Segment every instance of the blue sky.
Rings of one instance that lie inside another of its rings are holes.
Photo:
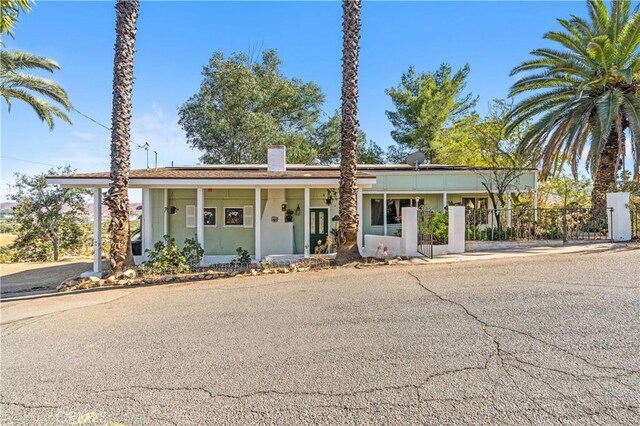
[[[159,153],[159,165],[196,164],[200,153],[189,148],[177,120],[177,108],[199,88],[201,68],[215,50],[227,53],[273,48],[279,51],[285,74],[316,82],[326,94],[325,112],[330,115],[340,103],[341,7],[339,2],[187,2],[142,1],[139,16],[133,104],[132,140],[140,144],[147,142]],[[513,80],[509,75],[510,69],[527,58],[531,49],[547,45],[542,39],[544,32],[559,28],[555,18],[586,14],[585,2],[378,2],[367,1],[363,6],[360,75],[360,124],[369,137],[385,148],[392,143],[390,125],[384,113],[392,105],[383,90],[397,84],[402,73],[412,64],[419,70],[433,70],[445,61],[456,68],[468,63],[472,66],[467,89],[480,97],[478,110],[482,113],[491,99],[505,97]],[[115,16],[111,1],[57,2],[40,0],[29,15],[22,15],[15,31],[15,40],[5,39],[7,46],[54,58],[63,68],[52,77],[65,87],[75,108],[105,124],[110,126],[112,70]],[[1,110],[2,166],[2,201],[14,172],[35,173],[48,169],[48,164],[69,164],[80,171],[109,170],[109,132],[77,114],[72,113],[73,126],[59,122],[51,133],[28,107],[15,102],[9,114],[3,100]],[[145,166],[145,152],[134,148],[131,165],[137,169]]]

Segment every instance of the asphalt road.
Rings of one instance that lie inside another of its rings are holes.
[[[125,424],[129,425],[198,424],[489,424],[640,425],[640,252],[637,248],[590,253],[523,258],[444,265],[376,267],[322,271],[132,289],[129,294],[108,302],[12,322],[2,326],[1,424]]]

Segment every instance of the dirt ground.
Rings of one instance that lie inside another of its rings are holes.
[[[92,269],[92,263],[90,259],[84,258],[75,258],[71,259],[66,259],[56,262],[30,263],[9,263],[0,265],[0,288],[3,296],[15,293],[53,289],[65,279],[76,276]]]
[[[16,238],[16,235],[7,233],[0,233],[0,247],[3,247],[10,244],[14,242]]]

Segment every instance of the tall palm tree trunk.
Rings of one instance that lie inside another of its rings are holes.
[[[112,273],[117,275],[133,265],[133,257],[131,249],[129,222],[129,199],[128,195],[130,164],[130,128],[132,104],[133,72],[133,65],[135,46],[136,24],[139,6],[139,0],[116,0],[116,36],[114,66],[112,112],[111,141],[111,180],[105,203],[109,207],[111,216],[110,230],[111,234],[110,265]]]
[[[357,144],[356,140],[358,127],[358,58],[359,54],[361,0],[343,0],[343,52],[342,62],[341,151],[339,201],[339,226],[341,237],[339,243],[336,259],[336,264],[343,264],[360,257],[357,238],[358,223],[359,219],[357,213],[357,182],[356,178],[357,166]]]
[[[624,132],[619,134],[618,126],[614,125],[600,156],[594,179],[594,184],[592,192],[592,206],[594,211],[594,215],[603,216],[606,212],[606,193],[614,188],[616,180],[617,168],[619,166],[620,146],[624,147]],[[620,138],[622,138],[622,145],[620,139]]]

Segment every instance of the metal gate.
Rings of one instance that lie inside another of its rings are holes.
[[[434,211],[423,206],[418,209],[418,222],[417,226],[418,236],[418,252],[429,259],[433,259],[434,228]]]

